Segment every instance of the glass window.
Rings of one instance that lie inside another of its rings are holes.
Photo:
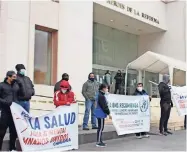
[[[34,83],[37,84],[43,84],[50,85],[52,84],[51,79],[52,81],[52,73],[51,69],[52,61],[52,32],[48,32],[39,30],[35,30],[35,44],[34,61]]]

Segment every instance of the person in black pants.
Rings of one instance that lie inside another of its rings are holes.
[[[16,73],[13,71],[8,71],[6,75],[5,81],[0,83],[0,104],[1,108],[0,127],[0,152],[2,149],[3,139],[6,133],[7,128],[9,128],[10,135],[9,140],[10,138],[9,145],[9,151],[16,150],[15,141],[16,143],[17,134],[13,120],[10,108],[12,102],[16,102],[18,101],[18,97],[19,95],[24,96],[25,94],[24,89],[21,82],[17,80],[16,79]]]
[[[163,135],[168,136],[166,135],[171,134],[173,133],[169,132],[167,127],[169,118],[170,116],[171,109],[173,106],[172,99],[171,101],[171,96],[170,87],[168,85],[170,81],[168,76],[166,75],[164,75],[163,78],[163,82],[161,82],[158,86],[160,97],[161,99],[160,104],[161,110],[160,125],[159,124],[160,135]],[[164,132],[163,130],[164,128]]]
[[[115,89],[114,94],[117,94],[118,89],[119,91],[119,95],[121,92],[121,86],[123,81],[123,77],[121,72],[119,69],[115,77],[114,78],[116,82],[115,85]]]
[[[108,90],[108,89],[107,85],[103,84],[101,84],[100,88],[99,86],[99,91],[98,98],[96,102],[95,115],[98,121],[97,139],[97,141],[96,146],[99,147],[105,147],[106,145],[107,144],[103,143],[102,138],[102,134],[104,127],[105,122],[105,118],[106,118],[108,114],[110,119],[111,119],[110,112],[110,110],[109,110],[105,96],[105,94]]]
[[[139,96],[148,96],[147,92],[143,89],[143,83],[139,83],[138,82],[137,87],[135,91],[134,95]],[[139,139],[145,138],[149,138],[149,135],[145,132],[139,132],[141,133],[136,133],[136,138]],[[151,97],[149,97],[150,102],[151,101]]]
[[[186,131],[186,116],[185,114],[184,123],[184,128]]]

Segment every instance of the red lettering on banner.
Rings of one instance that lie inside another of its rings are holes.
[[[23,141],[25,145],[44,145],[49,143],[49,142],[48,138],[37,138],[39,139],[33,138],[25,138],[24,136]]]
[[[53,142],[60,142],[64,141],[68,139],[68,134],[63,134],[65,135],[56,136],[51,138],[50,143]]]

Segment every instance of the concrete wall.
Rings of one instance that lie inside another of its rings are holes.
[[[166,6],[166,17],[167,27],[167,31],[162,33],[158,33],[147,35],[141,35],[139,38],[139,49],[138,54],[141,55],[147,51],[157,52],[158,53],[175,58],[180,60],[185,61],[185,16],[185,1],[177,1],[172,3],[168,3]]]

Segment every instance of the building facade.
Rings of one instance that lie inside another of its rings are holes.
[[[186,13],[186,1],[119,1],[115,0],[91,1],[51,1],[47,1],[0,1],[0,80],[2,81],[7,70],[15,70],[15,64],[22,63],[26,66],[27,74],[34,82],[37,96],[52,97],[55,82],[61,79],[61,75],[65,72],[70,75],[70,82],[79,102],[84,100],[81,94],[82,85],[88,79],[88,75],[92,70],[96,75],[97,81],[102,83],[104,73],[109,69],[112,73],[113,78],[119,69],[125,74],[125,70],[128,63],[134,60],[146,52],[151,51],[157,53],[186,62]],[[131,94],[135,88],[137,82],[144,82],[146,89],[150,92],[150,80],[157,83],[161,80],[159,73],[145,72],[145,77],[142,78],[142,71],[137,71],[137,69],[131,69],[129,72],[128,84],[129,94]],[[180,85],[185,85],[184,71],[179,71],[178,76],[184,75]]]

